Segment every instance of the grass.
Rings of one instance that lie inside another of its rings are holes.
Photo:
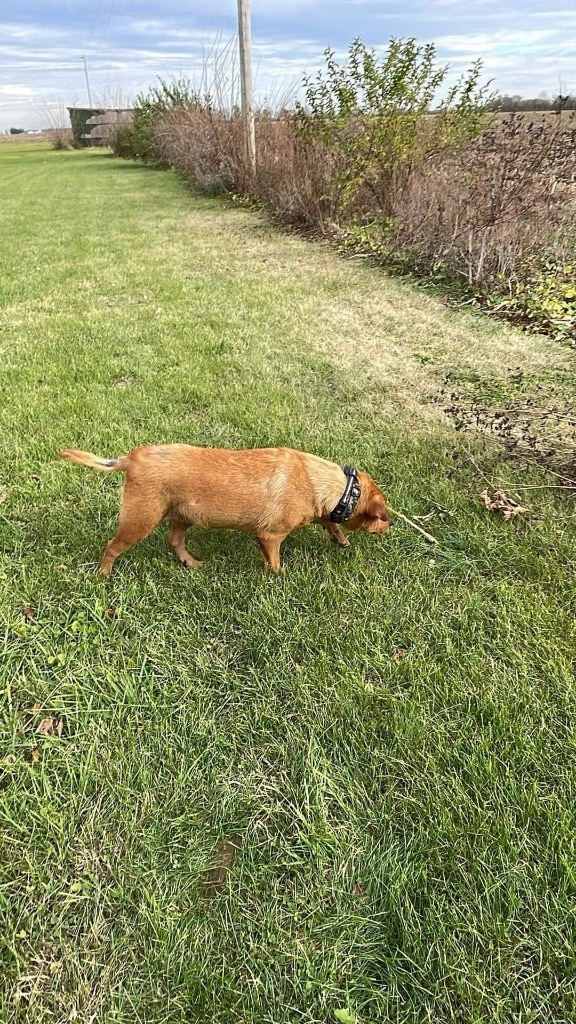
[[[0,288],[0,626],[2,631],[0,785],[1,1015],[6,1022],[322,1024],[338,1019],[377,1024],[526,1024],[573,1021],[576,1013],[575,932],[576,733],[573,706],[575,524],[571,493],[521,487],[551,481],[526,462],[511,462],[487,439],[454,432],[435,399],[447,372],[505,394],[511,366],[522,365],[530,382],[564,379],[575,369],[571,352],[462,312],[311,243],[275,233],[252,214],[188,194],[176,176],[120,163],[101,152],[54,152],[29,145],[2,149]],[[200,531],[188,547],[205,560],[203,571],[188,574],[171,558],[162,529],[122,557],[107,585],[93,571],[115,526],[120,481],[58,462],[55,451],[74,445],[111,457],[141,443],[176,440],[224,446],[292,445],[366,468],[383,485],[393,506],[413,517],[441,505],[452,513],[426,522],[440,542],[434,549],[398,522],[385,538],[355,537],[350,552],[337,550],[313,527],[287,539],[281,577],[266,575],[250,536]],[[508,523],[485,511],[476,497],[487,481],[501,484],[532,511]],[[220,891],[208,897],[204,879],[220,842],[238,833],[244,841]],[[41,737],[35,727],[47,715],[65,720],[61,738]]]

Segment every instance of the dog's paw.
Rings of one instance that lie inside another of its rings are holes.
[[[191,559],[181,559],[180,564],[186,569],[190,569],[194,568],[198,569],[202,566],[202,562],[198,560],[190,558]]]

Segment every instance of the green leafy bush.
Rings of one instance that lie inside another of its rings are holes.
[[[336,174],[343,208],[367,194],[385,216],[391,212],[391,187],[401,173],[408,173],[430,155],[459,145],[477,136],[487,124],[486,104],[489,98],[487,87],[479,85],[481,66],[479,61],[449,89],[444,99],[437,101],[439,91],[445,83],[448,67],[437,65],[435,44],[418,45],[415,39],[392,39],[382,60],[358,38],[350,45],[347,62],[339,64],[330,48],[325,51],[326,69],[305,80],[305,103],[296,105],[298,134],[307,142],[319,142],[337,157]]]
[[[147,93],[138,94],[133,109],[130,130],[119,132],[122,152],[118,154],[140,160],[147,164],[161,165],[163,162],[157,142],[156,129],[163,119],[172,111],[191,107],[200,101],[188,80],[179,79],[169,83],[159,78],[159,84],[152,86]]]
[[[131,121],[124,121],[112,126],[110,132],[110,144],[115,156],[126,159],[135,159],[135,143],[133,129]]]
[[[557,340],[576,345],[576,265],[563,265],[552,259],[547,259],[525,280],[517,284],[514,294],[510,297],[502,300],[497,296],[491,297],[491,302],[500,311],[504,311],[512,318],[522,322],[536,331],[551,335]]]

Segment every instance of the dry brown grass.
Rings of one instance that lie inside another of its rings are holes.
[[[0,135],[0,144],[19,143],[49,143],[53,149],[63,149],[68,148],[72,143],[72,131],[68,127],[43,129],[41,132],[26,132],[15,135]]]
[[[53,149],[58,150],[67,149],[71,147],[73,143],[73,133],[71,129],[65,128],[55,128],[48,131],[46,134]]]
[[[260,115],[257,120],[258,169],[252,179],[243,156],[241,119],[204,107],[176,111],[158,127],[158,144],[162,160],[184,172],[193,187],[206,191],[225,191],[248,196],[263,204],[277,222],[323,236],[346,237],[349,247],[397,261],[418,272],[441,271],[487,292],[496,286],[511,291],[544,254],[560,263],[568,261],[574,245],[574,183],[576,179],[576,119],[574,115],[503,115],[473,145],[428,159],[406,173],[383,180],[381,197],[373,186],[359,191],[352,205],[344,203],[340,159],[318,143],[303,142],[295,131],[293,116],[288,113],[275,117]],[[382,221],[382,209],[391,210],[391,220]]]
[[[567,372],[575,365],[571,350],[552,345],[546,337],[524,335],[503,323],[447,306],[438,298],[416,288],[409,282],[379,274],[359,258],[335,259],[332,247],[303,238],[298,233],[278,233],[266,220],[252,211],[218,206],[211,218],[192,209],[183,221],[171,227],[158,223],[163,238],[162,259],[179,275],[197,279],[215,244],[221,248],[227,277],[236,281],[242,294],[256,295],[264,276],[275,294],[281,295],[286,318],[282,336],[286,344],[299,344],[306,351],[319,353],[336,367],[339,379],[353,390],[361,379],[367,386],[362,402],[368,408],[374,399],[369,387],[376,381],[387,397],[377,410],[382,422],[397,430],[399,424],[411,434],[440,430],[445,419],[438,397],[447,373],[458,380],[497,380],[505,389],[510,367],[521,365],[530,377]],[[171,233],[183,231],[194,245],[188,248],[170,241]],[[277,356],[277,350],[270,340],[269,357],[271,366]]]
[[[50,132],[46,130],[39,132],[26,132],[15,135],[6,134],[0,135],[0,144],[6,144],[32,142],[43,142],[50,141]]]
[[[490,289],[503,280],[511,289],[545,252],[559,263],[569,262],[574,244],[574,183],[576,179],[576,118],[561,120],[553,115],[536,120],[512,117],[498,121],[467,149],[431,161],[416,170],[394,198],[394,227],[387,242],[393,252],[411,252],[416,269],[439,267],[451,275],[464,277],[469,286]]]
[[[195,107],[185,110],[177,109],[157,127],[158,151],[165,162],[184,172],[193,187],[208,192],[224,191],[249,196],[263,203],[276,221],[325,234],[331,233],[338,214],[336,195],[331,194],[330,182],[335,170],[334,161],[322,147],[303,143],[293,130],[293,116],[288,113],[275,117],[260,113],[256,120],[256,136],[258,156],[257,174],[252,178],[246,163],[243,144],[241,117],[236,113],[231,115],[206,107]]]

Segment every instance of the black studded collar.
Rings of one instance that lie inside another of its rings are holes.
[[[341,498],[336,506],[330,514],[330,521],[336,523],[342,523],[347,521],[353,514],[357,506],[361,493],[357,470],[353,467],[347,465],[342,468],[347,478],[346,486]]]

